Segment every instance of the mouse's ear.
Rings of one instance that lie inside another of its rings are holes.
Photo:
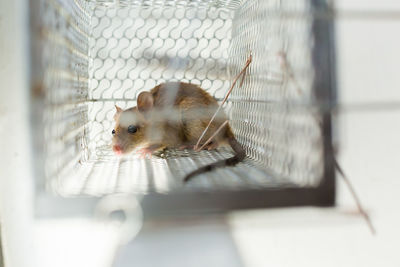
[[[120,113],[122,113],[123,109],[116,105],[115,104],[116,112],[114,116],[114,120],[116,120]]]
[[[154,99],[151,93],[149,92],[141,92],[138,97],[137,100],[137,107],[140,112],[144,112],[149,110],[153,107],[154,103]]]
[[[115,104],[116,111],[117,113],[121,113],[123,110],[123,109],[116,105]]]

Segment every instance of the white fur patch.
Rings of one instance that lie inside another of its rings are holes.
[[[124,112],[120,115],[119,122],[120,126],[126,128],[130,125],[136,125],[139,121],[135,112],[127,111],[125,112]]]

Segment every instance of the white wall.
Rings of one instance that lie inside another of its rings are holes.
[[[0,130],[0,219],[2,234],[1,233],[5,259],[5,267],[26,267],[32,264],[32,253],[33,248],[31,235],[32,231],[32,183],[29,161],[30,157],[29,140],[27,95],[28,91],[27,82],[27,58],[28,18],[26,14],[28,1],[18,0],[0,2]]]

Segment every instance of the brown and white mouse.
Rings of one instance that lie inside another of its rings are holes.
[[[209,94],[198,86],[190,83],[174,82],[168,82],[156,86],[149,92],[144,92],[140,93],[137,99],[137,106],[124,110],[116,106],[116,113],[114,117],[116,124],[113,130],[112,146],[113,150],[116,154],[126,154],[140,148],[139,152],[145,155],[166,148],[186,148],[193,147],[207,126],[218,107],[217,101]],[[199,168],[186,176],[184,181],[187,181],[194,176],[201,173],[213,170],[214,168],[234,165],[241,161],[245,158],[245,151],[235,138],[228,123],[213,139],[213,141],[204,148],[210,150],[224,144],[229,144],[235,153],[233,157],[210,164]],[[211,124],[208,131],[202,140],[208,140],[215,131],[227,120],[225,115],[221,110],[219,114]]]

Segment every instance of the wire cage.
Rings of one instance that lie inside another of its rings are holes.
[[[118,0],[42,0],[31,2],[33,34],[32,57],[32,89],[35,150],[39,152],[37,158],[37,176],[46,177],[38,185],[64,197],[85,196],[101,196],[114,193],[126,193],[155,195],[178,192],[248,192],[250,196],[270,195],[278,198],[291,195],[292,202],[261,201],[261,205],[310,204],[332,204],[334,188],[331,152],[331,121],[328,107],[334,100],[334,53],[331,21],[320,14],[328,14],[329,6],[325,1],[302,0],[291,1],[269,0],[195,0]],[[168,150],[160,157],[141,159],[133,154],[126,157],[116,157],[111,150],[111,132],[114,126],[113,118],[116,104],[124,108],[135,106],[138,94],[166,81],[181,81],[199,85],[219,101],[224,97],[235,75],[239,73],[251,53],[253,60],[241,85],[236,85],[224,108],[236,137],[246,150],[247,159],[234,167],[222,168],[200,175],[187,184],[182,183],[183,176],[198,167],[229,156],[233,153],[227,148],[201,152]]]

